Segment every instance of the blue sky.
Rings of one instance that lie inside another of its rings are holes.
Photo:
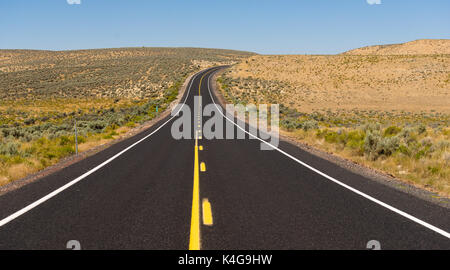
[[[252,51],[265,54],[331,54],[366,45],[397,43],[423,38],[450,38],[450,0],[276,0],[160,0],[81,0],[81,4],[68,4],[67,0],[0,0],[0,48],[18,48],[64,50],[69,49],[147,46],[194,47],[222,48]],[[367,1],[382,3],[369,5]]]

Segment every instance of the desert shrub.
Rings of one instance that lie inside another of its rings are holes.
[[[358,149],[362,154],[365,140],[365,133],[361,130],[353,130],[355,131],[351,131],[347,134],[346,145],[347,146],[353,149]]]
[[[423,134],[426,130],[426,126],[422,124],[423,125],[420,125],[417,129],[418,134]]]
[[[101,138],[106,139],[112,139],[114,135],[115,136],[119,134],[115,131],[113,130],[109,132]]]
[[[0,154],[2,155],[11,156],[19,154],[19,146],[17,143],[11,141],[4,143],[0,143]]]
[[[319,130],[316,134],[317,137],[319,138],[323,138],[326,142],[331,143],[337,143],[342,142],[342,140],[345,136],[341,135],[343,134],[337,134],[339,133],[331,130],[325,129],[323,131]]]
[[[398,136],[403,138],[405,139],[409,138],[412,134],[413,133],[413,129],[409,128],[403,128],[398,135]]]
[[[71,144],[71,140],[66,136],[61,136],[59,139],[59,145],[61,146],[65,146]]]
[[[431,155],[435,150],[436,149],[433,144],[432,142],[429,138],[425,138],[418,142],[417,142],[409,144],[410,148],[416,159],[420,159],[427,156]]]
[[[98,132],[103,131],[103,130],[107,125],[104,121],[98,120],[90,123],[89,124],[89,128],[94,131]]]
[[[440,168],[435,166],[428,166],[427,168],[430,173],[433,174],[438,174],[440,172]]]
[[[25,136],[25,134],[24,129],[23,129],[20,127],[13,127],[9,128],[6,128],[2,129],[3,138],[4,137],[9,137],[9,136],[13,137],[17,139]]]
[[[87,139],[85,138],[87,137],[83,136],[78,135],[77,138],[77,140],[78,144],[85,143]]]
[[[306,121],[302,123],[301,124],[301,128],[306,131],[314,129],[318,129],[319,128],[318,123],[316,120],[308,120],[310,121]]]
[[[291,131],[302,127],[302,123],[295,118],[284,118],[280,121],[280,125],[285,128],[289,131]]]
[[[34,154],[35,154],[37,149],[36,148],[35,146],[30,146],[32,147],[27,147],[24,151],[24,156],[29,157]]]
[[[398,149],[399,145],[399,139],[396,137],[384,137],[377,146],[377,154],[380,155],[389,156],[393,154]]]
[[[37,120],[33,118],[29,118],[25,120],[24,119],[24,124],[27,125],[31,125],[35,123],[36,121]]]
[[[379,133],[368,130],[366,133],[365,141],[364,142],[364,153],[371,158],[375,160],[378,156],[377,154],[376,156],[376,150],[378,145],[382,138],[381,137],[379,134]]]
[[[381,155],[388,156],[392,155],[398,148],[399,144],[399,139],[396,137],[382,137],[378,131],[367,131],[365,139],[363,149],[368,158],[375,160]]]
[[[381,125],[378,123],[369,123],[365,124],[362,128],[362,130],[366,133],[370,131],[370,132],[377,131],[379,132],[381,128]]]
[[[291,108],[286,106],[282,104],[280,104],[279,107],[279,111],[280,115],[292,118],[297,118],[304,115],[303,113],[298,112],[295,108]]]
[[[402,129],[399,127],[395,126],[391,126],[387,128],[386,128],[384,132],[384,135],[385,137],[389,136],[393,136],[398,134]]]
[[[426,154],[426,153],[425,149],[421,149],[419,150],[415,153],[414,157],[418,160],[425,156]]]
[[[336,132],[332,131],[328,131],[324,136],[325,141],[329,143],[336,143],[339,141],[338,137],[339,139],[339,134]]]
[[[73,139],[65,136],[59,138],[50,139],[43,137],[35,141],[32,146],[34,148],[33,153],[41,160],[46,160],[43,165],[47,165],[52,160],[57,160],[75,153],[74,144],[73,145]]]
[[[118,127],[119,129],[119,125],[115,124],[117,123],[113,123],[109,125],[105,128],[105,131],[112,131],[117,129]]]
[[[398,152],[402,154],[407,156],[411,156],[412,152],[410,148],[406,145],[404,144],[400,144],[398,148]]]
[[[427,138],[423,138],[420,142],[422,146],[427,147],[431,147],[432,145],[432,139],[429,137],[425,137]]]

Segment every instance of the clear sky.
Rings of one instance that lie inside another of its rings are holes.
[[[17,48],[63,50],[70,49],[146,46],[197,47],[236,49],[266,54],[322,54],[337,53],[350,49],[367,45],[396,43],[425,38],[450,38],[450,0],[444,0],[246,0],[48,0],[0,0],[0,48]]]

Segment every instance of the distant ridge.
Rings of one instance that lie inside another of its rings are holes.
[[[450,54],[450,39],[420,39],[418,40],[412,41],[404,43],[387,45],[378,45],[363,47],[355,49],[342,53],[344,55],[402,55],[445,54]]]

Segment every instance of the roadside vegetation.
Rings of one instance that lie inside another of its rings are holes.
[[[152,119],[162,112],[177,98],[180,88],[187,77],[200,69],[219,64],[230,64],[249,56],[249,53],[223,50],[180,48],[175,49],[163,48],[125,48],[58,52],[17,50],[0,50],[0,185],[20,178],[54,164],[63,158],[73,155],[75,151],[74,127],[77,120],[79,152],[82,152],[123,136],[134,127]]]
[[[356,162],[382,171],[410,183],[436,192],[446,197],[450,195],[450,55],[401,55],[397,56],[351,55],[334,55],[332,56],[255,56],[234,66],[219,77],[218,82],[225,98],[228,102],[246,104],[275,103],[280,104],[280,125],[282,134],[297,140]]]

